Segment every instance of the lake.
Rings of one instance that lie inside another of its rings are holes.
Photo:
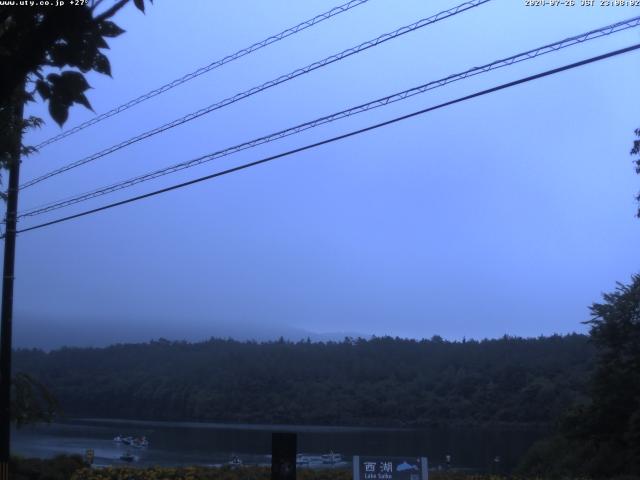
[[[26,427],[12,432],[12,453],[28,457],[48,458],[62,453],[83,455],[88,448],[95,451],[95,465],[114,465],[126,463],[118,458],[129,449],[137,458],[135,465],[209,465],[226,463],[234,456],[239,456],[245,464],[269,464],[272,431],[298,432],[298,453],[317,454],[339,452],[350,462],[352,455],[427,456],[431,468],[445,467],[445,455],[451,455],[452,468],[463,468],[483,472],[501,471],[506,473],[512,469],[531,445],[545,434],[545,430],[529,428],[455,428],[399,429],[345,427],[253,425],[240,425],[182,422],[154,422],[107,419],[68,419],[51,424]],[[112,441],[118,435],[147,436],[151,446],[141,449],[132,448]],[[494,461],[497,455],[501,458],[499,464]]]

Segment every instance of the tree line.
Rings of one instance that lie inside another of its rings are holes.
[[[509,337],[479,341],[446,341],[436,336],[428,340],[414,340],[386,337],[365,340],[348,338],[341,342],[279,341],[262,343],[215,339],[199,343],[175,342],[162,339],[141,344],[121,344],[103,348],[64,348],[48,352],[37,350],[16,350],[14,358],[15,371],[26,372],[48,387],[65,415],[118,418],[253,423],[415,426],[446,424],[547,424],[557,418],[570,406],[584,400],[587,394],[587,379],[594,360],[594,348],[583,334],[528,339]]]

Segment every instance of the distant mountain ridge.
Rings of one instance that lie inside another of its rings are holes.
[[[332,425],[411,426],[446,424],[549,424],[570,406],[586,399],[587,378],[596,353],[585,335],[572,334],[531,339],[508,337],[493,340],[449,342],[437,337],[421,341],[387,337],[367,339],[347,339],[339,342],[283,341],[259,342],[216,339],[198,343],[174,342],[163,339],[142,344],[123,344],[102,348],[64,348],[47,353],[39,350],[16,350],[14,357],[15,370],[29,373],[47,384],[59,401],[64,412],[72,416],[158,420]]]
[[[246,322],[226,322],[222,321],[196,322],[185,329],[184,323],[171,320],[157,320],[151,328],[149,319],[117,320],[99,318],[89,319],[72,319],[44,318],[23,313],[16,316],[14,328],[14,348],[36,348],[46,350],[51,350],[63,347],[106,347],[120,343],[141,343],[160,338],[165,338],[177,341],[199,342],[214,338],[230,338],[240,341],[252,340],[259,341],[272,341],[281,338],[294,342],[308,338],[312,341],[340,341],[347,337],[356,337],[368,338],[368,336],[354,332],[337,332],[319,333],[282,324],[266,324]]]

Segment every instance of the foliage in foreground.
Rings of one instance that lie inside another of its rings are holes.
[[[210,467],[156,467],[141,469],[129,467],[108,467],[100,469],[85,469],[77,471],[70,480],[185,480],[270,480],[271,476],[270,467],[248,467],[238,468],[224,467],[220,468]],[[298,480],[350,480],[352,475],[350,470],[319,470],[300,469],[296,472]]]
[[[111,467],[102,469],[85,469],[77,471],[71,480],[270,480],[271,474],[269,467],[245,467],[236,469],[228,467],[217,468],[201,467],[189,467],[169,468],[156,467],[144,469],[139,469],[128,467]],[[346,469],[297,469],[297,480],[352,480],[352,471]],[[500,480],[504,477],[448,472],[429,472],[429,480]],[[512,476],[509,480],[516,480]]]
[[[69,456],[62,455],[49,460],[37,459],[24,459],[16,457],[12,458],[13,475],[12,479],[17,480],[270,480],[271,474],[269,467],[250,467],[234,468],[226,466],[221,468],[213,467],[153,467],[145,468],[123,467],[88,468],[79,455]],[[297,469],[297,476],[298,480],[352,480],[352,471],[348,469]],[[430,472],[428,477],[432,480],[501,480],[502,477],[495,476],[450,472]]]
[[[25,425],[43,422],[48,423],[52,421],[58,410],[57,401],[45,386],[28,375],[23,373],[16,373],[12,380],[11,403],[11,420],[18,428]]]
[[[12,149],[13,139],[5,137],[4,122],[10,120],[2,114],[11,109],[10,104],[16,100],[16,91],[21,91],[18,102],[34,101],[36,92],[48,103],[50,116],[61,126],[67,121],[69,108],[76,103],[91,108],[85,93],[90,87],[83,74],[92,71],[111,76],[110,62],[102,50],[109,49],[107,40],[125,32],[110,19],[130,1],[120,0],[99,12],[98,7],[102,2],[80,2],[71,8],[60,8],[51,2],[35,2],[31,5],[20,5],[6,6],[0,9],[0,64],[3,74],[0,78],[0,124],[4,128],[0,135],[0,165],[6,166],[5,154]],[[133,0],[139,10],[144,11],[144,0]]]
[[[630,475],[640,479],[640,275],[634,275],[629,285],[618,284],[616,291],[604,295],[604,302],[591,305],[592,319],[587,322],[591,327],[591,339],[598,349],[596,367],[591,379],[591,398],[589,403],[575,408],[566,415],[555,437],[540,442],[531,449],[523,460],[521,467],[526,473],[556,477],[574,475],[578,473],[595,478],[609,478],[619,475]]]
[[[75,473],[86,467],[80,455],[61,455],[51,459],[26,459],[19,457],[12,457],[9,466],[12,480],[70,480]]]

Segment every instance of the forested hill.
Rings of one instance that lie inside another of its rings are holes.
[[[283,423],[349,425],[430,425],[442,423],[544,423],[552,421],[571,404],[584,398],[588,373],[594,360],[594,351],[585,335],[574,335],[526,339],[507,337],[495,340],[449,342],[437,337],[420,341],[393,338],[349,339],[339,343],[281,342],[258,343],[216,339],[194,344],[161,340],[143,344],[116,345],[106,348],[65,348],[47,353],[37,350],[16,350],[14,357],[14,370],[29,373],[46,384],[58,399],[66,415],[76,416],[253,423]]]

